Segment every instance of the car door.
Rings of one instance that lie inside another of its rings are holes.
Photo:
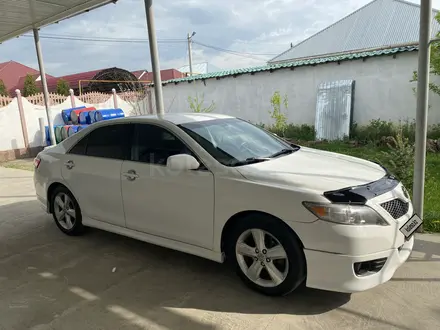
[[[168,157],[176,154],[187,153],[194,155],[185,143],[173,133],[163,127],[152,124],[136,124],[132,149],[132,157],[130,161],[124,161],[122,168],[122,190],[127,228],[166,238],[202,247],[211,249],[213,244],[214,178],[212,173],[202,165],[198,170],[188,171],[174,171],[167,168],[166,163]]]
[[[129,156],[130,150],[128,144],[133,127],[131,124],[113,124],[97,128],[91,132],[77,143],[66,155],[62,169],[62,175],[80,205],[83,216],[115,225],[125,227],[125,219],[123,209],[121,186],[121,179],[120,175],[123,162]]]

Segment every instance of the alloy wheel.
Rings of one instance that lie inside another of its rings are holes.
[[[74,203],[70,197],[66,193],[62,193],[57,194],[54,200],[54,214],[57,221],[65,230],[70,230],[74,227],[76,219],[76,213]]]
[[[238,263],[241,270],[251,281],[260,286],[265,287],[275,287],[281,284],[287,277],[289,269],[289,264],[286,252],[281,243],[271,234],[261,229],[250,229],[243,232],[239,237],[237,241],[235,250]]]

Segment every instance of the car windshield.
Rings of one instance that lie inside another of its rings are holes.
[[[296,151],[299,147],[290,145],[272,134],[246,121],[235,118],[229,118],[227,119],[219,119],[181,124],[179,127],[192,137],[196,141],[219,162],[227,166],[239,166],[269,160],[276,157]]]

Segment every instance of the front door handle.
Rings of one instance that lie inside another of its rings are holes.
[[[129,181],[134,181],[135,179],[139,177],[139,175],[135,172],[137,171],[131,170],[128,171],[124,173],[122,173],[124,177],[125,176]]]
[[[64,164],[66,167],[66,168],[70,170],[71,169],[75,166],[74,162],[71,160],[66,161]]]

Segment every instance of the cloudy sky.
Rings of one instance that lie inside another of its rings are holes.
[[[193,41],[217,48],[210,48],[197,44],[193,44],[193,63],[208,62],[212,68],[225,69],[262,65],[269,59],[289,48],[291,42],[295,44],[371,1],[369,0],[185,0],[155,0],[154,7],[161,68],[178,68],[188,63],[187,46],[185,40],[187,32],[196,31]],[[43,52],[47,73],[57,76],[115,66],[130,70],[151,69],[148,43],[142,41],[134,43],[106,41],[42,39]],[[144,0],[119,0],[116,4],[112,4],[71,19],[40,29],[41,36],[48,35],[96,38],[139,39],[147,39]],[[0,44],[0,62],[12,60],[37,68],[37,64],[33,39],[25,36]],[[433,0],[434,8],[440,8],[440,0]],[[219,49],[235,51],[240,54],[232,54]],[[421,0],[410,0],[419,4]]]

